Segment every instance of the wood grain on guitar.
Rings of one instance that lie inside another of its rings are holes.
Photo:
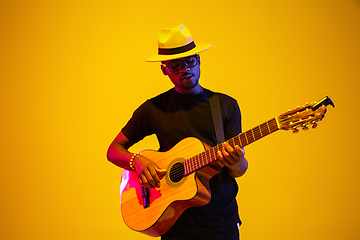
[[[224,148],[222,144],[212,147],[195,138],[191,137],[182,140],[167,152],[159,152],[151,150],[145,150],[141,152],[143,156],[157,163],[160,168],[167,169],[166,175],[160,179],[161,187],[148,189],[142,187],[134,171],[123,170],[120,188],[121,209],[123,218],[128,227],[136,231],[155,237],[163,234],[170,229],[186,208],[197,206],[202,206],[208,203],[211,196],[209,186],[209,180],[221,170],[216,152]],[[330,98],[326,97],[317,102],[298,107],[253,128],[226,141],[232,146],[238,145],[243,147],[262,138],[278,130],[291,130],[295,133],[299,132],[298,127],[307,130],[310,123],[314,129],[318,122],[324,118],[327,105],[334,105]]]

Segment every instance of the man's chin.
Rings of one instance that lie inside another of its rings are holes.
[[[190,83],[188,84],[181,84],[181,88],[185,89],[186,90],[190,90],[196,87],[197,85],[197,83]]]

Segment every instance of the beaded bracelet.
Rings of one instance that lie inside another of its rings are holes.
[[[133,161],[134,161],[136,156],[138,155],[142,155],[140,153],[137,153],[133,154],[133,155],[130,160],[129,164],[131,169],[134,170],[135,170],[134,166],[133,165]]]

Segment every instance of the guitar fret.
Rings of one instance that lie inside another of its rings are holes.
[[[202,153],[202,157],[205,165],[209,164],[208,163],[206,156],[206,154],[204,153]]]
[[[258,140],[260,138],[257,130],[257,127],[256,127],[252,129],[253,135],[255,140]]]
[[[205,166],[207,164],[206,157],[205,159],[204,153],[201,153],[201,156],[203,160]]]
[[[237,143],[240,147],[243,147],[242,144],[240,137],[241,134],[236,137]]]
[[[243,147],[239,137],[237,135],[236,139],[237,141],[237,145],[240,145],[238,146]]]
[[[269,133],[271,133],[269,125],[269,122],[266,123],[269,131]]]
[[[229,140],[229,142],[232,141],[232,142],[231,146],[234,147],[236,145],[235,142],[234,138],[233,138]]]
[[[190,159],[187,159],[186,161],[187,165],[188,173],[192,172],[191,171],[190,163]]]
[[[255,127],[253,130],[253,132],[255,140],[257,140],[261,138],[262,136],[260,130],[260,128],[259,127]]]
[[[212,157],[211,154],[211,149],[210,149],[206,151],[207,155],[206,153],[207,157],[208,160],[210,164],[211,162]]]
[[[268,135],[270,133],[266,124],[267,123],[264,123],[260,125],[260,127],[262,130],[263,136],[266,135]]]
[[[221,152],[221,150],[223,146],[224,145],[220,144],[216,146],[216,151],[215,149],[216,155],[220,150]]]
[[[263,137],[262,130],[261,131],[261,126],[259,126],[259,130],[261,137]]]
[[[201,159],[201,154],[200,154],[198,155],[197,155],[199,159],[199,162],[200,166],[204,166],[204,164]]]
[[[240,145],[239,141],[238,140],[238,136],[235,136],[233,139],[234,145]]]
[[[256,140],[254,132],[254,129],[250,130],[252,131],[252,136],[253,134],[254,142]]]
[[[252,139],[253,136],[251,132],[250,131],[252,130],[250,130],[246,132],[247,139],[249,140],[249,143],[255,142],[254,141],[253,137]]]
[[[242,146],[246,146],[247,144],[247,140],[245,134],[241,134],[241,138]]]
[[[211,149],[208,151],[207,150],[208,153],[209,161],[211,164],[212,160],[212,156]]]
[[[210,159],[210,162],[212,162],[214,158],[214,150],[216,149],[212,148],[208,150],[209,155]]]
[[[257,126],[226,141],[230,146],[235,147],[235,145],[240,145],[238,146],[243,147],[279,129],[278,125],[275,118],[270,120]],[[205,166],[214,161],[218,160],[217,152],[223,150],[223,144],[219,144],[193,157],[188,159],[183,162],[185,170],[185,174],[187,175]]]
[[[193,171],[192,166],[192,162],[190,157],[189,162],[189,167],[191,173]]]
[[[212,162],[216,160],[216,149],[212,148],[211,151],[212,155],[211,156],[211,160]]]
[[[191,168],[190,159],[188,162],[188,172],[191,173],[192,172]]]
[[[278,125],[275,118],[271,120],[273,123],[273,127],[272,132],[273,132],[279,129],[278,126]]]
[[[188,159],[188,163],[189,173],[193,172],[192,171],[191,163],[191,159]]]
[[[185,170],[185,175],[188,175],[190,171],[189,172],[188,165],[188,160],[186,160],[183,162]]]
[[[183,163],[182,161],[184,168],[184,174],[187,175],[187,171],[188,173],[186,166],[186,159]]]
[[[187,160],[188,172],[191,173],[191,166],[190,159]]]

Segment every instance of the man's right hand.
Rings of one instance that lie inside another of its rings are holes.
[[[165,175],[166,171],[165,169],[161,169],[156,163],[149,159],[141,155],[137,155],[134,160],[133,164],[141,185],[144,187],[149,188],[160,187],[160,178],[161,178]]]

